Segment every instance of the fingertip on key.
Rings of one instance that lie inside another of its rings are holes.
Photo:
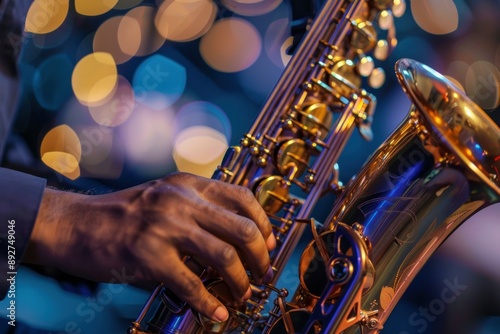
[[[245,301],[251,298],[252,294],[252,291],[250,286],[243,297],[244,302]]]
[[[269,267],[266,273],[263,277],[262,279],[263,283],[268,283],[273,279],[274,275],[274,271],[272,267],[273,266],[269,266]]]
[[[274,250],[276,246],[276,239],[273,233],[271,233],[269,237],[268,237],[266,241],[266,245],[269,251]]]
[[[219,306],[216,310],[213,315],[213,319],[219,322],[222,322],[227,320],[229,315],[228,312],[225,307],[221,306]]]

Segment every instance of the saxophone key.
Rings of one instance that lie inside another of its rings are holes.
[[[406,10],[406,4],[405,0],[393,0],[392,11],[394,16],[398,18],[403,16]]]
[[[383,30],[388,30],[394,26],[394,18],[392,13],[388,10],[384,10],[380,12],[378,19],[378,26]]]
[[[276,158],[276,164],[279,170],[282,175],[287,175],[289,180],[292,180],[300,176],[307,168],[309,164],[309,160],[311,153],[308,147],[304,141],[300,139],[291,139],[280,145]]]
[[[380,39],[377,43],[374,50],[374,54],[373,52],[375,58],[382,61],[387,59],[388,56],[390,52],[390,48],[388,42],[384,39]]]
[[[356,66],[357,71],[362,77],[367,77],[371,74],[375,67],[374,61],[372,57],[370,56],[361,56]]]
[[[386,77],[385,72],[381,67],[374,69],[374,70],[368,79],[368,82],[371,87],[377,89],[381,87],[385,82]]]
[[[274,214],[278,212],[282,209],[285,204],[289,202],[290,183],[286,181],[283,177],[274,175],[266,178],[259,182],[255,192],[256,197],[259,203],[268,214]]]
[[[366,21],[361,19],[358,19],[351,21],[352,28],[353,28],[349,42],[351,46],[359,52],[363,53],[368,51],[374,48],[376,43],[377,38],[377,34],[375,29],[371,21]]]
[[[333,117],[331,111],[325,103],[313,103],[305,108],[305,110],[300,112],[302,116],[302,123],[309,129],[309,133],[313,134],[313,136],[317,137],[323,140],[325,139],[331,126]]]

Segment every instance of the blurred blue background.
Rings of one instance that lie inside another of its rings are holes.
[[[228,145],[235,145],[249,128],[290,57],[286,51],[300,35],[300,12],[293,13],[290,0],[228,1],[217,3],[210,0],[162,0],[35,1],[28,15],[22,60],[23,91],[15,131],[7,147],[6,165],[46,177],[50,185],[61,188],[97,193],[129,187],[179,170],[210,176]],[[339,162],[341,179],[346,182],[401,121],[408,111],[410,103],[397,83],[393,68],[396,60],[405,57],[421,61],[451,78],[499,125],[500,77],[500,0],[416,0],[406,3],[406,14],[394,20],[399,44],[386,61],[375,61],[386,72],[386,84],[379,89],[365,88],[377,96],[378,104],[373,124],[374,139],[369,143],[354,134]],[[451,237],[428,263],[396,309],[386,325],[385,333],[500,333],[500,242],[499,205],[495,205],[471,218]],[[123,333],[131,320],[137,315],[148,293],[129,286],[97,285],[44,269],[21,267],[17,281],[18,322],[22,323],[14,333]],[[463,287],[453,302],[439,308],[441,291],[452,281]],[[303,1],[303,16],[309,15]],[[424,308],[431,310],[423,316]]]

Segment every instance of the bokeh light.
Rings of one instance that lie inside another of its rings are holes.
[[[380,29],[384,30],[388,30],[392,27],[394,26],[394,18],[392,12],[387,10],[384,10],[380,12],[378,20],[378,25]]]
[[[88,178],[102,178],[115,179],[120,177],[123,169],[124,161],[124,152],[117,133],[116,128],[99,124],[98,125],[89,112],[89,108],[81,104],[75,98],[71,98],[60,112],[56,122],[66,124],[72,128],[76,133],[80,141],[81,149],[81,155],[80,166],[81,176]],[[106,125],[109,121],[102,115],[97,115],[102,118],[102,122]],[[117,91],[120,87],[121,80],[120,79]],[[113,104],[108,104],[108,106],[113,106]]]
[[[378,40],[374,50],[374,57],[379,60],[386,60],[389,55],[390,49],[389,45],[387,40],[381,39],[379,40]]]
[[[136,100],[152,108],[161,109],[168,107],[177,101],[184,91],[186,84],[186,69],[178,63],[162,55],[156,54],[149,57],[138,66],[133,77],[133,87],[136,98]]]
[[[232,11],[240,15],[247,16],[256,16],[265,14],[271,12],[281,4],[283,0],[221,0],[222,4]]]
[[[287,46],[290,47],[293,39],[287,40],[291,37],[290,34],[289,21],[286,17],[275,21],[270,24],[266,31],[264,38],[264,49],[268,58],[277,66],[281,68],[285,65],[283,56],[285,55],[285,60],[291,56],[286,55],[286,51],[287,45],[285,44],[288,40],[289,45]]]
[[[100,0],[96,1],[86,0],[75,0],[75,8],[76,12],[82,15],[91,16],[97,16],[105,13],[111,10],[117,4],[118,0]]]
[[[291,55],[288,51],[288,50],[293,44],[293,40],[294,40],[293,36],[289,36],[283,43],[280,48],[280,53],[283,66],[286,66],[290,60],[291,59]]]
[[[133,54],[137,52],[139,44],[137,42],[136,46],[129,46],[132,44],[128,44],[125,48],[128,52],[123,51],[119,42],[118,35],[119,28],[122,21],[123,16],[116,16],[107,20],[101,24],[95,33],[93,41],[93,52],[105,52],[112,55],[116,64],[121,64],[131,59]],[[132,20],[131,24],[133,24],[137,21]],[[131,53],[130,50],[134,50]]]
[[[39,48],[47,49],[54,48],[58,47],[62,45],[66,42],[73,31],[74,25],[71,19],[67,18],[58,28],[53,31],[43,34],[33,34],[32,39],[33,43]]]
[[[88,126],[78,126],[78,132],[82,153],[81,164],[94,165],[104,161],[109,155],[111,151],[113,139],[113,130],[103,126],[92,125]]]
[[[125,122],[130,117],[135,105],[134,92],[128,80],[122,76],[119,76],[116,90],[114,92],[113,96],[102,105],[94,106],[89,106],[89,110],[92,117],[95,121],[98,124],[109,127],[115,127]]]
[[[451,51],[453,59],[464,61],[470,64],[480,60],[493,60],[494,55],[497,47],[497,42],[490,40],[486,39],[479,35],[468,35],[464,37],[459,39],[454,43],[452,44]]]
[[[41,160],[50,168],[72,180],[79,178],[80,174],[79,162],[82,154],[82,150],[79,139],[75,132],[69,126],[64,124],[56,127],[49,131],[43,138],[40,148],[40,152]]]
[[[156,28],[154,22],[157,11],[154,7],[148,6],[140,6],[132,9],[126,14],[119,26],[118,35],[118,41],[123,52],[132,56],[145,56],[153,53],[159,49],[164,44],[165,40],[159,33]]]
[[[35,0],[31,5],[28,11],[25,23],[25,31],[38,34],[43,34],[51,32],[55,30],[63,23],[67,16],[69,8],[69,0],[60,0],[56,1],[52,0]]]
[[[118,0],[118,1],[114,7],[114,9],[129,9],[136,6],[140,4],[143,0]]]
[[[463,92],[465,92],[465,90],[461,83],[456,79],[453,77],[445,75],[446,78],[450,81],[459,89]]]
[[[494,65],[486,61],[477,61],[470,66],[467,72],[465,80],[465,91],[469,97],[483,109],[493,109],[499,106],[500,99],[500,73]]]
[[[406,1],[404,0],[394,0],[393,3],[392,7],[392,11],[395,17],[399,18],[403,16],[406,10]]]
[[[236,72],[247,68],[255,62],[260,54],[262,46],[261,38],[258,32],[254,26],[246,20],[238,18],[226,18],[216,22],[209,31],[202,37],[200,45],[200,51],[203,58],[208,65],[217,70],[223,72]]]
[[[128,162],[134,166],[134,171],[148,177],[157,177],[161,175],[165,175],[172,166],[173,131],[174,117],[173,113],[170,109],[158,110],[154,110],[143,104],[137,104],[136,108],[129,121],[118,128],[120,135],[124,151]]]
[[[461,85],[463,88],[465,85],[467,72],[470,66],[467,62],[461,61],[454,61],[450,63],[449,63],[446,70],[445,74],[457,80]]]
[[[97,111],[95,107],[89,108],[81,104],[73,97],[65,106],[58,119],[59,122],[67,124],[72,127],[80,140],[81,150],[80,170],[82,176],[94,178],[104,178],[115,179],[119,177],[123,169],[124,158],[122,148],[115,132],[115,128],[97,123],[91,116],[88,109]],[[114,121],[105,118],[105,115],[98,114],[96,118],[104,124]],[[120,77],[118,90],[123,83]],[[107,110],[108,115],[115,116]],[[113,106],[109,101],[107,106]],[[116,93],[112,100],[116,98]],[[103,105],[98,108],[104,108]]]
[[[118,75],[116,65],[112,57],[109,53],[99,52],[95,52],[81,59],[74,68],[72,76],[72,85],[74,94],[82,104],[89,105],[96,105],[101,104],[115,91]]]
[[[120,48],[123,53],[131,57],[136,55],[141,45],[142,38],[141,33],[141,28],[138,21],[135,18],[127,16],[123,16],[121,20],[118,28],[117,37],[117,41]]]
[[[194,0],[188,1],[170,0],[166,0],[161,5],[155,18],[155,24],[158,31],[165,39],[176,41],[188,41],[196,39],[200,37],[207,32],[213,23],[217,13],[217,7],[212,0]]]
[[[61,53],[50,57],[43,61],[36,70],[33,77],[33,84],[34,94],[39,104],[49,110],[56,110],[60,109],[71,95],[71,74],[73,67],[68,55]]]
[[[182,131],[176,136],[174,146],[173,158],[179,171],[186,172],[206,177],[211,177],[224,155],[228,147],[227,139],[222,133],[212,128],[205,126],[193,126]]]
[[[457,29],[459,21],[458,10],[453,0],[442,0],[438,1],[434,0],[419,0],[417,1],[411,1],[411,11],[416,22],[422,29],[432,34],[438,35],[451,33]]]
[[[195,101],[186,104],[179,109],[176,116],[175,124],[176,132],[178,133],[190,127],[199,126],[209,127],[224,135],[228,143],[231,137],[231,124],[225,112],[215,104],[207,101]]]
[[[210,177],[221,160],[227,149],[231,134],[231,126],[228,118],[224,111],[216,105],[210,102],[204,101],[194,101],[186,104],[177,112],[175,123],[175,130],[176,134],[174,142],[173,157],[178,170],[206,177]]]

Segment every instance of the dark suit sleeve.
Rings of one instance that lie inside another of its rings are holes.
[[[22,48],[24,19],[27,13],[27,9],[32,1],[22,0],[0,0],[0,162],[7,137],[11,129],[17,107],[20,88],[18,68],[17,64]]]
[[[25,249],[28,243],[45,187],[46,180],[19,172],[6,169],[0,167],[0,269],[1,277],[5,275],[10,276],[6,273],[16,271]],[[8,283],[6,278],[0,280],[0,299],[4,298],[8,288]],[[11,259],[7,256],[12,255]],[[15,262],[11,261],[15,258]]]
[[[8,288],[7,278],[11,275],[6,273],[16,271],[29,240],[41,200],[45,186],[45,180],[29,175],[6,169],[0,167],[0,299],[4,298]],[[31,1],[23,0],[0,0],[0,162],[6,140],[11,129],[17,107],[17,101],[19,94],[19,76],[17,68],[17,63],[21,51],[23,23],[27,10]],[[9,264],[9,254],[14,259]]]

